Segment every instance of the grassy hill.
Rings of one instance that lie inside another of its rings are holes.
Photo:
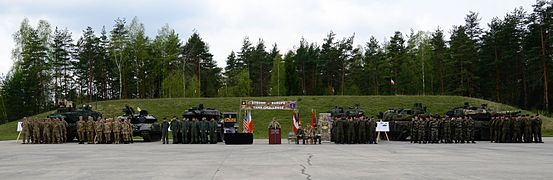
[[[177,98],[155,99],[142,99],[120,100],[104,101],[91,104],[94,110],[101,112],[105,118],[110,117],[115,117],[122,114],[122,109],[126,103],[134,107],[140,104],[142,109],[147,110],[159,119],[165,117],[169,118],[175,115],[180,117],[185,110],[198,104],[203,103],[205,107],[215,108],[223,112],[239,112],[240,99],[247,100],[265,100],[269,101],[288,100],[296,100],[299,108],[300,118],[304,126],[310,122],[312,108],[318,112],[326,112],[335,106],[352,106],[359,103],[361,107],[368,115],[373,115],[392,107],[413,107],[414,103],[420,102],[427,106],[429,112],[441,114],[454,107],[461,106],[464,102],[468,102],[475,106],[486,102],[490,108],[500,110],[516,110],[516,108],[506,105],[480,99],[455,96],[288,96],[286,97],[217,98]],[[291,131],[291,122],[292,112],[283,110],[257,110],[252,112],[252,118],[254,122],[254,138],[267,138],[267,127],[272,118],[276,117],[283,127],[283,138],[285,138],[287,132]],[[16,122],[12,122],[0,126],[0,140],[10,140],[17,138],[16,126]],[[544,120],[543,131],[543,135],[553,135],[553,118],[546,117]],[[33,118],[42,118],[51,112],[34,115]]]

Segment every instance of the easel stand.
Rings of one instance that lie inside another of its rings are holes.
[[[384,133],[387,141],[390,141],[388,136],[387,132],[383,131],[385,132],[380,131],[378,132],[377,133],[377,144],[380,140],[380,134],[383,133]]]
[[[22,132],[20,131],[19,131],[16,141],[16,143],[18,143],[20,136]]]

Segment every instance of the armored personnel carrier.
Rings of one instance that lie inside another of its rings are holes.
[[[82,105],[81,107],[75,108],[73,102],[64,100],[59,103],[56,112],[51,114],[46,117],[49,118],[57,118],[64,119],[68,123],[67,130],[67,142],[73,141],[76,136],[76,125],[78,120],[81,115],[84,119],[88,119],[88,117],[92,117],[94,121],[95,121],[102,117],[101,113],[93,111],[91,105]]]
[[[217,128],[219,129],[219,133],[217,135],[217,140],[218,142],[222,142],[223,138],[223,120],[221,117],[221,112],[218,110],[211,108],[204,108],[204,104],[200,104],[196,107],[192,107],[183,112],[183,118],[188,118],[190,119],[195,118],[201,121],[204,117],[207,121],[208,120],[214,119],[217,123]]]
[[[134,109],[127,104],[123,109],[124,115],[118,117],[125,119],[129,119],[133,127],[133,136],[141,136],[145,142],[160,141],[161,139],[161,127],[159,123],[157,123],[157,118],[149,114],[147,110],[141,110],[137,113],[135,113]]]

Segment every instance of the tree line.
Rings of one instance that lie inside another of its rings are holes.
[[[481,98],[508,104],[527,109],[551,111],[549,99],[553,37],[553,7],[550,1],[538,0],[530,12],[518,7],[501,18],[496,17],[484,28],[477,12],[471,12],[465,16],[465,24],[453,26],[448,32],[439,27],[433,32],[411,30],[408,34],[397,31],[387,40],[380,42],[372,36],[364,45],[353,45],[355,35],[339,38],[331,30],[320,44],[303,39],[291,50],[280,53],[277,44],[267,46],[261,37],[256,43],[245,37],[239,50],[228,55],[224,69],[218,67],[209,50],[209,46],[196,30],[184,42],[168,24],[160,28],[153,39],[144,33],[145,26],[135,17],[128,24],[125,19],[118,18],[109,32],[105,27],[96,33],[91,27],[87,27],[75,42],[67,29],[52,27],[47,21],[41,20],[36,27],[32,27],[27,19],[23,20],[19,30],[12,35],[16,45],[12,51],[14,64],[9,73],[2,79],[0,88],[2,117],[11,120],[52,109],[59,99],[67,99],[82,103],[113,99],[197,97],[291,96],[300,95],[455,95]]]

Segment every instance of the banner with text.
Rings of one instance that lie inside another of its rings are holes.
[[[246,100],[242,100],[241,103],[241,110],[295,110],[297,107],[296,101],[260,101]]]

